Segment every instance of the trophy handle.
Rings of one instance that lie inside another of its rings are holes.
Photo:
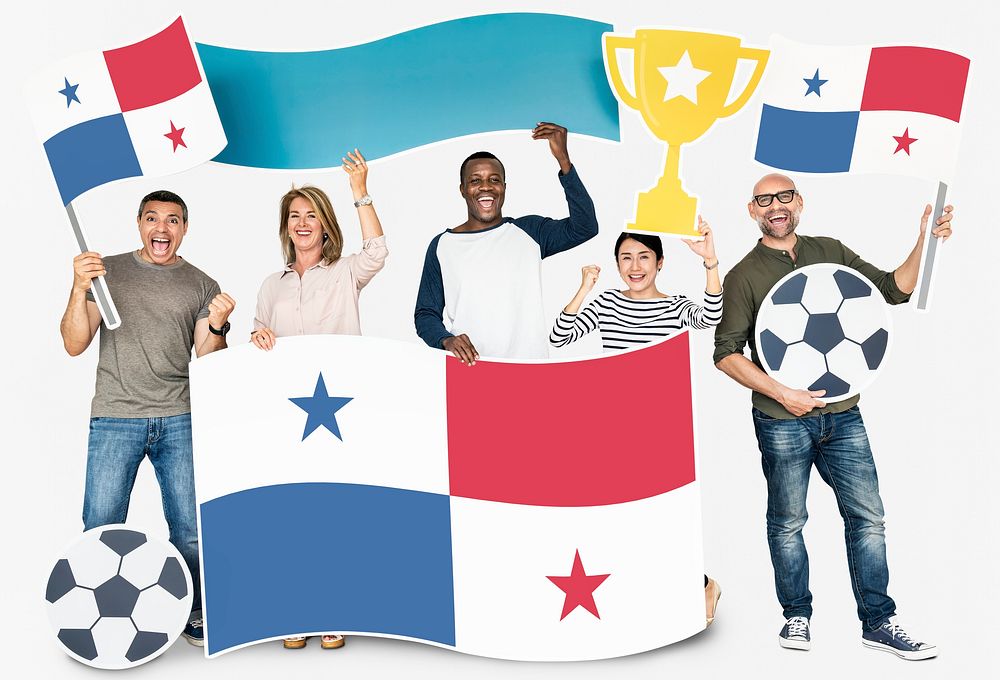
[[[619,48],[634,49],[635,36],[616,36],[609,34],[604,34],[605,57],[608,71],[613,86],[619,97],[627,106],[637,110],[641,108],[640,100],[628,91],[620,74],[616,50]]]
[[[731,103],[725,106],[722,111],[720,117],[726,117],[735,113],[744,106],[750,97],[754,92],[762,76],[770,54],[769,50],[741,47],[738,53],[738,59],[742,58],[755,60],[757,64],[753,73],[746,87],[739,97]]]

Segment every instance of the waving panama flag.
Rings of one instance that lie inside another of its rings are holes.
[[[216,107],[181,17],[159,33],[126,47],[77,55],[45,68],[28,81],[26,95],[37,132],[41,138],[64,205],[90,189],[115,180],[143,175],[162,175],[183,171],[213,158],[227,145]]]
[[[777,37],[772,42],[772,56],[762,85],[764,106],[761,114],[755,157],[761,163],[786,170],[823,173],[836,172],[901,174],[948,182],[953,174],[958,146],[961,115],[970,62],[966,57],[947,51],[915,46],[870,47],[829,47],[806,45]]]
[[[695,467],[688,337],[684,333],[657,345],[593,360],[538,364],[479,362],[471,369],[443,352],[394,341],[336,335],[281,338],[273,352],[263,353],[248,345],[198,359],[191,364],[192,407],[209,655],[259,641],[295,634],[349,632],[412,639],[485,656],[530,660],[564,660],[615,657],[659,647],[700,632],[705,626],[699,492]],[[670,376],[626,410],[594,389],[633,374]]]

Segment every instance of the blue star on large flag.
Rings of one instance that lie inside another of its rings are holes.
[[[313,396],[290,398],[288,399],[308,414],[302,438],[303,441],[313,432],[321,426],[326,428],[339,439],[343,441],[336,418],[336,413],[354,398],[347,397],[332,397],[328,394],[322,374],[320,372]]]

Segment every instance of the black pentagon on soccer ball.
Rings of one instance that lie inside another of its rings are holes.
[[[76,586],[75,580],[68,559],[60,559],[56,564],[51,573],[46,588],[46,600],[51,603],[55,602],[71,590]]]
[[[124,556],[144,544],[147,540],[145,535],[135,531],[119,529],[103,531],[99,540],[121,556]]]
[[[769,329],[765,329],[760,336],[760,350],[764,357],[765,362],[769,366],[771,370],[780,370],[788,345]]]
[[[139,589],[130,583],[122,576],[116,575],[95,589],[94,594],[100,615],[104,617],[130,617],[140,593]]]
[[[813,314],[809,316],[803,338],[806,343],[824,355],[844,340],[845,335],[837,314],[833,313],[826,314]]]
[[[93,636],[91,630],[87,629],[61,629],[58,634],[58,638],[65,647],[80,657],[88,660],[92,660],[96,658],[98,654]]]
[[[155,652],[165,645],[168,641],[168,636],[166,633],[138,631],[125,656],[128,661],[135,662],[147,657]]]
[[[169,557],[165,562],[159,578],[157,584],[169,593],[179,600],[183,598],[187,595],[187,585],[184,572],[178,560],[174,557]]]
[[[876,369],[880,364],[886,352],[888,340],[888,333],[886,329],[878,329],[867,339],[861,343],[861,348],[865,358],[867,366],[871,370]]]
[[[870,296],[872,292],[871,288],[859,275],[855,275],[843,270],[838,270],[834,272],[833,277],[842,295],[846,299],[850,299]]]
[[[840,396],[847,393],[850,389],[850,385],[839,377],[829,372],[827,372],[807,388],[811,391],[818,390],[824,390],[827,392],[819,399],[826,399]]]
[[[807,276],[800,273],[790,278],[777,289],[771,296],[772,303],[777,305],[801,303],[806,285],[807,281]]]

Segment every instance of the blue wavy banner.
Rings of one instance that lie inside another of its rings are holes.
[[[307,169],[339,166],[346,150],[360,147],[370,159],[382,157],[438,141],[488,131],[530,129],[543,120],[558,122],[576,133],[619,141],[618,104],[605,79],[601,38],[613,25],[569,16],[521,13],[469,17],[423,27],[357,46],[315,52],[259,52],[196,44],[229,144],[214,160],[231,165],[279,169]]]

